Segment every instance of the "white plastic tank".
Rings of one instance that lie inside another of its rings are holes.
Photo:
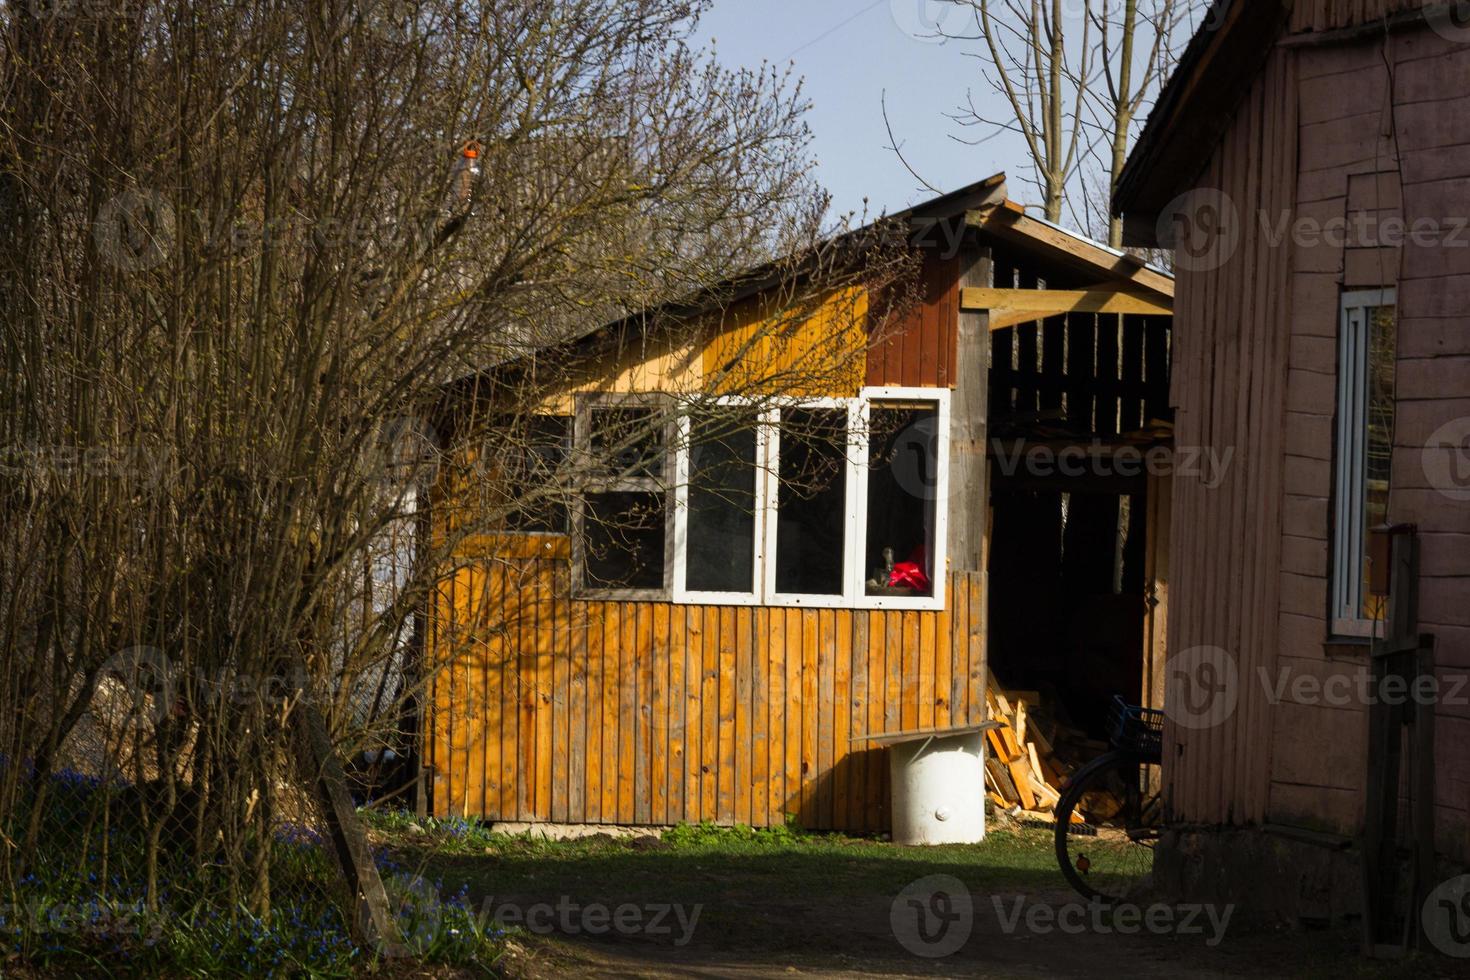
[[[981,726],[934,733],[895,733],[880,740],[890,748],[892,799],[892,839],[895,844],[918,845],[977,843],[984,839],[984,790],[983,731]]]

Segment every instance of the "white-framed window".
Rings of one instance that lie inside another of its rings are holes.
[[[1395,410],[1396,292],[1392,289],[1345,292],[1342,296],[1339,328],[1334,477],[1333,543],[1330,574],[1330,631],[1337,636],[1373,636],[1375,621],[1382,619],[1381,599],[1367,593],[1368,529],[1386,522],[1388,514]]]
[[[823,607],[854,606],[857,598],[858,564],[857,517],[861,513],[860,474],[865,463],[862,433],[862,399],[820,399],[778,408],[769,441],[771,455],[765,470],[765,506],[763,591],[766,604]]]
[[[949,395],[947,388],[865,388],[859,397],[792,400],[766,408],[734,425],[728,420],[742,417],[736,399],[717,404],[708,414],[686,414],[678,421],[672,539],[672,594],[675,602],[823,607],[941,609],[944,604],[948,455]]]
[[[762,504],[774,411],[758,409],[745,399],[727,398],[715,400],[706,410],[682,414],[677,421],[672,589],[676,601],[690,603],[753,605],[761,603],[765,543],[762,531],[765,519]]]

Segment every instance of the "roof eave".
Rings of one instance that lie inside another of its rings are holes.
[[[1220,141],[1288,19],[1293,0],[1218,0],[1207,14],[1204,24],[1191,40],[1160,96],[1127,160],[1112,201],[1112,212],[1124,218],[1124,243],[1131,246],[1158,247],[1158,221],[1170,201],[1191,187]]]

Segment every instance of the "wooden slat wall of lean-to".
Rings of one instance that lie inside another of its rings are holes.
[[[1171,660],[1203,647],[1221,648],[1235,658],[1238,702],[1230,716],[1204,728],[1166,724],[1166,801],[1174,821],[1205,824],[1255,822],[1264,819],[1272,753],[1271,725],[1259,679],[1275,668],[1284,473],[1282,435],[1290,313],[1290,256],[1260,245],[1261,216],[1291,214],[1295,181],[1295,77],[1290,56],[1273,55],[1246,99],[1199,186],[1219,190],[1237,208],[1238,245],[1218,263],[1178,270],[1172,387],[1176,446],[1233,455],[1218,486],[1182,473],[1174,478],[1170,644]]]
[[[770,827],[793,817],[806,827],[878,832],[888,828],[887,756],[852,737],[894,730],[983,720],[985,652],[981,576],[971,572],[951,575],[948,610],[937,612],[690,606],[653,602],[587,602],[568,598],[565,561],[531,558],[487,560],[457,574],[443,589],[431,633],[433,680],[427,753],[432,772],[434,813],[492,820],[659,825],[702,820]]]
[[[1154,420],[1166,419],[1169,375],[1168,347],[1173,318],[1130,314],[1075,313],[1052,316],[990,334],[992,353],[988,398],[990,427],[1002,433],[1035,425],[1038,411],[1046,425],[1066,426],[1076,433],[1110,434],[1135,432]],[[1035,288],[1045,280],[1019,255],[998,246],[991,252],[996,284],[1004,288]]]

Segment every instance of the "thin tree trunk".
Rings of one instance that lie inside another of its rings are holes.
[[[1123,30],[1121,41],[1119,76],[1114,114],[1110,168],[1108,211],[1109,216],[1108,244],[1116,248],[1122,245],[1122,219],[1112,213],[1111,202],[1126,162],[1129,145],[1129,130],[1132,118],[1132,64],[1137,22],[1137,0],[1125,0]]]

